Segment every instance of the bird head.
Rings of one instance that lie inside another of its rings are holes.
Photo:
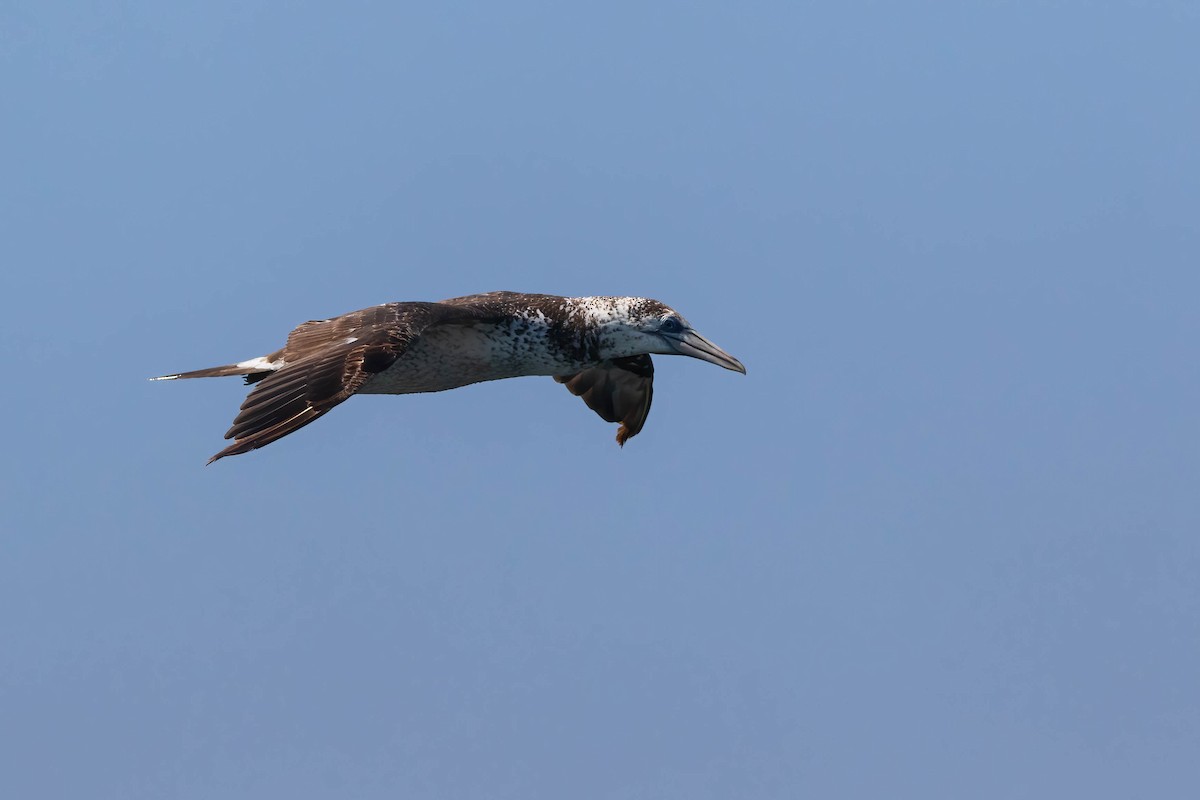
[[[685,355],[745,374],[746,370],[742,363],[696,331],[685,318],[673,309],[659,301],[646,298],[621,297],[617,298],[587,298],[592,302],[586,312],[597,326],[601,353],[605,359],[645,354]]]

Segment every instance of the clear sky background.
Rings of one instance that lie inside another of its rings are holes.
[[[0,252],[5,438],[0,467],[0,796],[7,798],[1193,798],[1200,781],[1200,256],[1200,7],[1195,3],[366,3],[36,2],[0,6]],[[148,384],[147,376],[247,359],[278,347],[294,324],[390,300],[434,299],[493,289],[659,297],[748,365],[745,377],[690,359],[659,358],[654,409],[644,432],[621,451],[610,427],[549,379],[508,380],[435,395],[358,398],[272,447],[205,468],[245,393],[237,379]]]

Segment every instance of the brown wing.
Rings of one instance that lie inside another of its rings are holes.
[[[355,393],[369,377],[391,365],[402,351],[386,340],[377,340],[328,348],[265,376],[247,397],[225,438],[235,440],[232,444],[213,456],[209,463],[226,456],[241,454],[266,445],[312,422]]]
[[[641,431],[650,410],[653,393],[653,362],[648,354],[603,361],[596,366],[570,376],[556,376],[555,380],[566,385],[571,393],[582,398],[587,405],[606,421],[621,423],[616,436],[617,443],[622,446],[627,440]]]
[[[355,393],[369,378],[391,366],[422,331],[435,324],[469,323],[475,319],[469,310],[445,308],[433,303],[395,303],[354,312],[333,319],[307,322],[297,327],[290,335],[282,353],[286,366],[262,378],[247,397],[225,438],[235,442],[210,458],[209,463],[226,456],[241,454],[266,445],[312,422]]]
[[[286,345],[279,353],[286,362],[293,363],[329,349],[346,343],[349,338],[359,339],[367,335],[394,329],[418,332],[430,323],[437,309],[434,303],[390,303],[348,313],[333,318],[306,322],[298,326],[289,334]],[[269,358],[275,360],[273,353]]]

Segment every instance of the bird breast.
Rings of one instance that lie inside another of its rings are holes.
[[[486,324],[428,329],[419,336],[393,365],[368,381],[359,391],[365,394],[398,394],[441,391],[480,382],[521,376],[570,374],[586,366],[553,344],[546,330],[526,325],[515,329],[511,326]]]

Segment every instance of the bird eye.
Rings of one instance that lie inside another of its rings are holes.
[[[675,317],[665,317],[660,324],[660,331],[668,333],[679,333],[683,328],[681,321]]]

